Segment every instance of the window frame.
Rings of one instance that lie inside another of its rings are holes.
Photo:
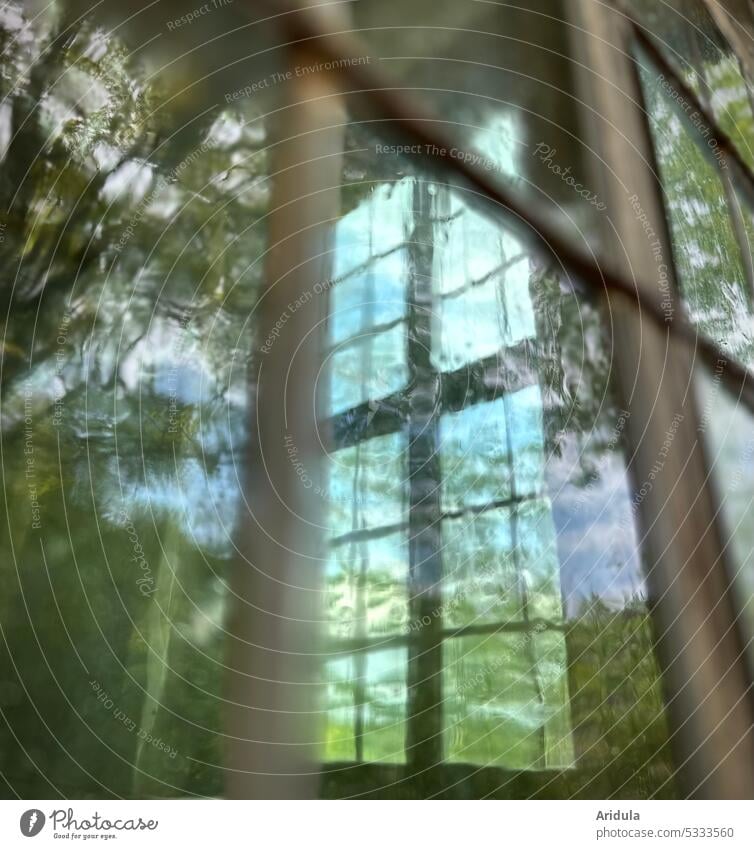
[[[685,415],[676,432],[671,466],[654,479],[654,489],[640,505],[639,514],[664,687],[673,730],[673,742],[682,788],[687,795],[711,798],[752,798],[754,791],[752,683],[745,660],[740,607],[731,591],[729,559],[708,457],[699,435],[703,430],[693,383],[699,355],[692,341],[673,331],[677,318],[665,328],[643,320],[635,305],[610,299],[610,312],[616,344],[616,370],[625,408],[632,412],[626,430],[635,485],[647,480],[675,414],[682,409]],[[618,184],[632,186],[657,232],[672,284],[674,316],[679,314],[677,277],[649,123],[632,49],[638,41],[654,50],[639,21],[621,8],[583,0],[579,6],[583,35],[577,38],[587,57],[584,87],[593,144],[604,167],[594,171],[606,197],[614,232],[606,244],[613,246],[619,272],[633,281],[640,296],[654,297],[655,264],[640,224]],[[666,76],[683,96],[691,95],[670,66],[662,63]],[[726,366],[732,385],[738,385],[731,362],[743,373],[744,367],[729,357]]]
[[[636,38],[645,38],[639,25],[616,7],[588,0],[573,5],[570,49],[583,59],[583,122],[592,129],[594,180],[607,200],[612,230],[607,242],[618,245],[609,268],[581,256],[548,225],[522,207],[517,198],[474,165],[452,159],[426,158],[427,171],[471,186],[490,215],[518,226],[524,241],[555,256],[577,278],[603,295],[605,323],[615,342],[615,370],[623,408],[631,412],[626,431],[631,475],[637,483],[647,479],[674,415],[682,408],[685,412],[663,474],[639,511],[643,550],[650,565],[647,576],[653,598],[658,646],[681,778],[687,795],[727,798],[754,798],[752,683],[743,653],[737,606],[726,574],[727,557],[709,465],[698,434],[701,423],[689,391],[699,357],[711,365],[721,354],[713,342],[699,338],[678,311],[667,326],[653,286],[654,270],[640,226],[615,184],[636,185],[649,213],[657,223],[668,266],[672,271],[672,254],[648,127],[631,50]],[[403,140],[449,148],[442,134],[431,127],[422,108],[394,96],[382,75],[357,63],[343,63],[333,77],[359,90],[358,102]],[[343,32],[335,33],[309,12],[283,18],[292,42],[300,41],[324,60],[361,55],[357,42]],[[754,375],[729,357],[723,370],[723,382],[739,390],[742,402],[754,409]],[[430,771],[436,769],[436,734],[431,727],[414,740],[418,763]],[[394,768],[372,769],[371,786],[401,778]],[[424,534],[430,525],[417,513],[412,529]],[[380,410],[371,423],[378,429],[391,426]],[[421,577],[432,580],[438,570],[431,560]],[[754,192],[747,168],[744,190]],[[683,84],[671,70],[668,75],[681,90]],[[446,775],[464,773],[445,764]],[[729,153],[738,168],[735,149]]]

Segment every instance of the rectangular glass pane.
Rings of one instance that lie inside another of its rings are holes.
[[[277,169],[280,129],[296,108],[278,109],[288,83],[249,90],[291,61],[274,47],[289,38],[267,20],[249,28],[249,7],[228,3],[197,25],[166,28],[164,4],[153,4],[114,30],[98,9],[78,20],[67,2],[32,20],[26,7],[13,1],[0,17],[2,208],[0,243],[7,313],[2,352],[2,448],[6,520],[1,525],[0,761],[6,793],[15,798],[219,797],[228,792],[228,757],[245,748],[228,724],[228,648],[245,661],[254,648],[233,633],[237,576],[268,570],[283,611],[297,589],[279,578],[286,552],[298,544],[269,523],[280,557],[247,548],[247,534],[276,503],[245,482],[266,480],[291,513],[310,496],[322,509],[303,535],[320,545],[311,561],[318,633],[303,661],[321,675],[321,795],[640,797],[676,793],[622,440],[622,415],[611,392],[613,352],[595,303],[577,294],[555,264],[532,253],[503,217],[483,216],[475,194],[453,189],[432,169],[440,157],[390,152],[383,124],[346,117],[342,155],[337,222],[321,248],[333,261],[324,279],[305,280],[305,301],[281,305],[280,324],[268,339],[257,338],[276,286],[267,273],[280,209],[298,209],[305,185]],[[576,78],[581,57],[568,57],[566,28],[547,0],[520,8],[492,3],[352,4],[353,21],[370,46],[370,59],[439,110],[442,129],[458,134],[458,146],[443,156],[473,162],[591,245],[599,206],[584,181]],[[316,298],[327,355],[316,386],[290,385],[291,414],[324,395],[324,476],[305,447],[291,444],[255,380],[298,313]],[[278,672],[277,656],[247,690],[250,740]],[[292,158],[311,165],[311,135],[285,145]],[[268,614],[267,599],[250,594],[242,621]],[[248,449],[255,427],[266,432],[260,455]],[[167,34],[157,54],[143,32]],[[301,623],[285,620],[282,642]],[[302,231],[320,220],[307,210]]]
[[[519,622],[524,618],[524,591],[522,569],[513,541],[516,537],[515,512],[511,507],[461,518],[446,520],[443,524],[443,560],[445,573],[443,610],[448,627]]]
[[[377,649],[383,639],[400,646],[407,693],[404,722],[404,776],[411,786],[421,787],[425,772],[416,760],[417,741],[430,727],[437,764],[525,770],[550,777],[570,793],[605,791],[604,750],[581,729],[609,678],[619,716],[597,715],[603,736],[622,752],[633,793],[644,794],[671,770],[667,749],[646,750],[633,727],[645,725],[664,734],[664,703],[636,693],[629,684],[635,658],[571,651],[587,639],[612,645],[623,622],[626,644],[638,653],[650,635],[631,488],[621,450],[628,414],[615,406],[610,389],[610,355],[595,304],[577,297],[552,269],[534,263],[506,233],[494,236],[446,186],[415,179],[400,214],[412,236],[404,245],[406,353],[410,379],[392,396],[341,412],[334,420],[339,438],[349,444],[330,455],[338,491],[354,493],[356,446],[387,445],[382,429],[392,429],[405,458],[404,477],[391,470],[370,491],[385,505],[382,515],[354,521],[362,507],[344,508],[339,523],[344,542],[332,550],[330,627],[335,649],[355,659]],[[518,277],[510,299],[501,298],[505,273],[494,270],[503,244]],[[480,313],[475,299],[489,281],[472,278],[497,273],[496,294]],[[401,535],[391,528],[398,515],[390,481],[405,480]],[[343,794],[353,772],[328,773],[328,793]],[[651,653],[643,659],[642,674],[652,695],[659,674]],[[349,296],[355,304],[371,291],[368,276],[359,272]],[[350,758],[360,763],[365,751],[355,752],[360,733],[354,730]],[[574,676],[590,697],[571,691]],[[359,525],[371,529],[368,540],[358,538]],[[482,264],[469,271],[468,255]],[[453,301],[453,315],[442,311]]]
[[[378,326],[397,321],[405,316],[406,307],[405,284],[406,280],[405,253],[402,249],[397,249],[388,255],[368,263],[363,271],[354,271],[331,287],[329,328],[331,341],[336,344],[358,336],[367,335]]]
[[[448,208],[443,212],[447,222],[441,229],[444,249],[433,253],[433,284],[436,294],[432,313],[433,335],[433,363],[439,371],[451,371],[476,360],[496,354],[505,346],[511,346],[535,335],[534,316],[528,288],[529,278],[529,260],[523,247],[513,236],[499,229],[493,222],[466,206],[454,195],[441,192],[439,202]]]
[[[406,588],[408,577],[408,556],[406,534],[402,532],[365,540],[355,540],[332,547],[327,567],[327,612],[331,627],[331,636],[337,639],[355,639],[400,633],[406,624],[408,613]]]
[[[403,388],[408,380],[408,370],[406,362],[406,326],[402,323],[390,329],[373,334],[365,333],[357,341],[341,345],[331,353],[329,363],[329,395],[330,409],[333,414],[339,413],[365,402],[371,402],[375,407],[382,398]]]
[[[512,769],[562,769],[572,766],[574,758],[566,673],[567,665],[564,637],[561,633],[533,629],[521,633],[458,638],[447,641],[445,700],[449,760],[488,766],[497,765]]]
[[[491,505],[495,502],[510,499],[513,491],[512,472],[512,458],[508,449],[504,400],[501,398],[489,403],[470,406],[456,413],[446,413],[440,420],[440,445],[443,480],[442,504],[447,511],[456,511],[469,507]]]
[[[703,333],[741,360],[750,362],[754,353],[754,328],[751,281],[747,276],[742,248],[745,230],[736,235],[735,222],[741,215],[740,202],[731,186],[728,171],[722,171],[705,158],[697,139],[684,122],[684,112],[671,95],[668,83],[660,80],[650,65],[644,64],[642,78],[671,230],[674,258],[682,296],[691,319]]]
[[[336,538],[348,533],[404,523],[407,517],[406,490],[407,485],[406,444],[405,435],[399,432],[365,440],[352,447],[340,449],[332,454],[327,465],[328,477],[328,489],[325,497],[329,503],[328,528],[330,538]]]
[[[400,763],[405,759],[404,750],[406,695],[405,676],[406,650],[396,649],[357,654],[327,661],[325,674],[327,685],[327,734],[324,757],[326,761],[364,761],[390,763]]]
[[[720,372],[702,368],[697,372],[697,386],[702,407],[701,427],[706,445],[716,491],[720,500],[724,538],[731,583],[743,618],[739,623],[746,640],[752,670],[754,670],[754,415],[745,403],[721,383]]]
[[[716,23],[703,0],[686,0],[676,8],[669,4],[658,4],[650,0],[636,0],[632,5],[640,21],[653,36],[656,46],[710,112],[717,125],[732,139],[744,161],[751,167],[754,163],[754,120],[751,77],[746,65],[750,51],[746,27],[752,27],[751,8],[747,2],[735,2],[729,10],[719,6],[720,17]],[[728,25],[724,34],[719,27],[720,20],[726,20]],[[729,39],[737,36],[735,48]]]

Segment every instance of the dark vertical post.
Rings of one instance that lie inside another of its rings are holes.
[[[431,360],[433,238],[433,197],[430,184],[418,177],[413,187],[412,226],[408,245],[409,267],[408,296],[408,357],[411,386],[409,402],[409,601],[411,621],[421,624],[410,637],[408,672],[407,761],[410,773],[429,770],[441,762],[443,756],[442,667],[442,617],[440,613],[442,577],[440,503],[441,475],[438,438],[440,403],[440,380]]]

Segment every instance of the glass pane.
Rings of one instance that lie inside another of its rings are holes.
[[[512,472],[512,457],[506,442],[506,422],[504,410],[505,403],[502,398],[489,403],[470,406],[456,413],[448,413],[442,416],[440,423],[440,445],[443,482],[442,503],[447,511],[460,510],[466,507],[488,505],[511,498],[513,489]]]
[[[406,625],[408,614],[406,587],[408,575],[408,559],[406,534],[390,534],[374,539],[345,542],[333,548],[327,568],[328,612],[333,637],[344,639],[399,633]]]
[[[398,253],[406,238],[406,219],[404,214],[411,192],[411,182],[406,180],[372,185],[370,196],[357,205],[336,223],[336,252],[334,264],[335,281],[354,276],[358,279],[367,272],[372,273],[380,264],[380,259]],[[336,296],[334,303],[338,303]]]
[[[496,227],[494,223],[466,207],[456,195],[441,193],[446,202],[447,225],[443,229],[444,250],[433,253],[433,278],[438,296],[433,314],[433,362],[440,371],[454,370],[535,335],[534,316],[528,289],[529,265],[525,250],[515,238]]]
[[[364,522],[358,501],[342,510],[338,533],[350,534],[332,549],[329,591],[332,657],[363,658],[389,640],[392,675],[406,685],[400,772],[358,768],[366,751],[357,752],[358,730],[334,760],[351,760],[354,766],[325,771],[322,791],[329,796],[384,792],[396,782],[409,794],[462,793],[465,781],[443,771],[430,774],[417,758],[417,742],[427,733],[437,766],[491,771],[474,792],[493,795],[537,794],[540,788],[571,795],[609,793],[617,787],[603,769],[607,751],[621,758],[621,794],[674,794],[658,668],[646,646],[651,636],[630,485],[621,448],[628,413],[616,408],[610,388],[611,352],[595,305],[577,296],[555,270],[539,263],[500,225],[479,217],[462,195],[418,175],[400,176],[391,217],[404,223],[404,244],[384,243],[403,263],[405,305],[399,318],[409,376],[404,385],[333,415],[334,447],[329,463],[349,469],[337,491],[354,492],[356,447],[398,438],[404,466],[377,476],[370,492],[384,507]],[[355,313],[373,297],[368,269],[360,268],[348,292],[349,306]],[[372,222],[372,235],[364,234],[376,267],[383,252],[379,223]],[[616,716],[600,709],[604,686],[610,686]],[[524,770],[531,776],[521,785],[499,770]],[[588,641],[613,645],[612,653],[582,650]],[[619,633],[629,648],[624,656],[613,651]],[[635,728],[651,729],[652,749]],[[640,687],[630,684],[640,656]],[[351,666],[342,679],[364,677]],[[354,712],[348,727],[362,727]],[[588,736],[598,724],[601,738]],[[495,294],[484,301],[487,284]],[[367,362],[364,373],[378,372]]]
[[[405,252],[397,250],[387,256],[373,261],[361,275],[357,270],[339,281],[331,289],[330,335],[333,342],[338,343],[367,333],[378,326],[397,321],[405,316]],[[373,292],[372,300],[365,300],[364,290]]]
[[[702,0],[685,0],[677,9],[668,4],[659,5],[651,0],[634,0],[632,6],[637,11],[639,20],[653,36],[655,44],[709,110],[720,128],[732,139],[745,162],[751,167],[754,163],[754,118],[751,80],[742,61],[713,19]],[[732,31],[738,31],[742,46],[747,42],[746,28],[752,25],[750,6],[745,2],[733,2],[729,10],[719,10],[728,17]]]
[[[399,524],[406,521],[406,496],[407,476],[405,446],[405,436],[401,433],[394,433],[365,440],[350,448],[344,448],[332,454],[328,463],[329,483],[325,495],[329,503],[329,533],[331,537],[339,537],[350,532]]]
[[[465,518],[446,520],[443,524],[443,554],[445,573],[445,597],[443,608],[448,626],[455,627],[493,623],[520,622],[524,616],[522,573],[514,548],[516,515],[512,509],[492,510]]]
[[[741,248],[734,229],[735,216],[746,217],[736,195],[726,182],[727,176],[707,160],[684,123],[681,109],[668,92],[667,83],[662,83],[647,64],[641,72],[671,229],[674,257],[682,295],[691,319],[701,331],[742,361],[749,362],[754,352],[754,327],[751,284],[747,278]]]
[[[328,661],[325,672],[327,684],[327,738],[325,748],[325,761],[360,761],[401,763],[404,759],[406,692],[405,681],[401,675],[406,665],[406,650],[396,649],[359,654]]]
[[[222,707],[224,682],[226,582],[234,548],[240,492],[236,459],[243,446],[247,388],[243,365],[252,343],[243,329],[259,290],[262,272],[249,261],[263,252],[264,232],[248,225],[265,205],[237,176],[253,184],[265,174],[263,127],[219,110],[163,147],[156,140],[172,135],[169,73],[156,88],[130,48],[92,21],[68,17],[66,8],[28,20],[26,8],[10,3],[1,19],[3,79],[25,80],[13,92],[3,83],[2,220],[0,243],[7,310],[2,377],[2,443],[7,517],[2,536],[0,621],[7,641],[0,652],[0,689],[4,721],[0,730],[5,795],[44,798],[217,796],[223,793]]]
[[[566,670],[567,664],[563,635],[537,628],[523,633],[452,639],[447,642],[445,705],[448,719],[448,760],[487,766],[497,765],[512,769],[561,769],[573,766],[573,750]]]
[[[330,375],[330,409],[332,413],[339,413],[365,402],[377,403],[381,398],[404,387],[408,379],[405,343],[405,328],[400,324],[391,329],[373,334],[364,333],[357,342],[342,345],[331,353],[329,365]]]
[[[701,425],[707,446],[710,465],[722,513],[728,565],[731,571],[731,583],[744,619],[740,624],[749,649],[751,666],[754,671],[754,416],[746,405],[722,384],[719,372],[701,368],[697,373],[697,383],[702,410]]]

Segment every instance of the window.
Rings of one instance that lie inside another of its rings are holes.
[[[603,377],[594,381],[606,352],[590,334],[597,316],[588,302],[581,302],[511,234],[478,213],[445,185],[417,175],[377,184],[337,226],[335,276],[330,289],[328,393],[331,413],[328,490],[330,553],[326,572],[330,654],[326,667],[326,755],[330,792],[343,793],[356,782],[353,770],[400,769],[401,780],[422,788],[426,771],[447,770],[437,787],[453,784],[447,772],[455,764],[557,777],[594,760],[606,742],[604,727],[586,743],[585,718],[572,708],[570,680],[576,668],[585,667],[576,706],[591,687],[583,656],[568,659],[574,627],[610,631],[616,616],[627,615],[635,630],[631,642],[645,629],[641,616],[643,588],[620,446],[625,418],[615,409]],[[628,712],[659,709],[659,701],[636,703],[618,689],[614,695]],[[620,521],[627,535],[606,549],[600,529]],[[591,676],[606,676],[605,666],[592,668]],[[593,414],[604,420],[597,436]],[[590,357],[582,347],[598,345]]]

